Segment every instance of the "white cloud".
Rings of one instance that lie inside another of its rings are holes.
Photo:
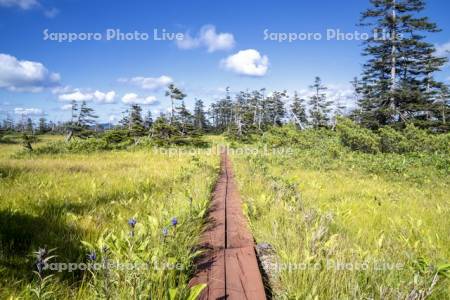
[[[181,40],[177,40],[176,43],[179,49],[192,49],[200,47],[201,44],[200,39],[196,38],[194,38],[187,32],[186,34],[185,32],[183,39]]]
[[[445,57],[450,56],[450,42],[448,42],[444,44],[438,44],[435,46],[436,48],[435,54],[440,57]]]
[[[72,105],[71,104],[68,104],[61,106],[61,110],[65,111],[70,110],[72,109]]]
[[[51,91],[52,93],[57,95],[61,94],[65,94],[70,92],[74,90],[73,89],[71,86],[67,86],[67,85],[65,86],[58,86],[52,89]]]
[[[60,75],[57,73],[50,72],[42,63],[23,60],[19,60],[15,57],[7,54],[0,54],[0,87],[11,91],[26,92],[39,92],[48,87],[57,86],[60,80]]]
[[[159,104],[159,103],[154,96],[141,97],[134,93],[126,93],[122,98],[122,102],[126,104],[132,104],[151,105],[155,105]]]
[[[264,76],[267,72],[269,64],[269,58],[265,55],[261,55],[257,50],[253,49],[249,49],[245,50],[242,50],[233,55],[221,61],[221,66],[227,70],[232,71],[238,74],[242,75],[259,77]]]
[[[59,100],[64,101],[75,101],[79,102],[84,101],[95,101],[99,103],[114,103],[115,95],[116,97],[116,93],[115,91],[103,92],[97,90],[94,92],[84,92],[78,89],[75,90],[70,92],[60,94],[58,97]]]
[[[78,102],[85,101],[89,101],[93,99],[93,95],[89,93],[83,93],[80,91],[77,91],[69,93],[58,95],[59,100],[66,101],[80,101]]]
[[[199,34],[195,37],[193,37],[187,32],[182,40],[177,40],[177,46],[181,49],[192,49],[197,48],[202,46],[206,48],[208,52],[213,52],[221,50],[228,50],[233,48],[235,44],[234,36],[230,33],[217,33],[215,26],[211,25],[204,25],[200,30]]]
[[[97,90],[98,91],[95,91],[93,95],[96,100],[103,103],[113,103],[116,95],[115,91],[111,91],[104,93]]]
[[[131,78],[121,78],[117,80],[120,82],[125,83],[129,83],[139,87],[143,89],[150,90],[157,90],[164,87],[173,82],[173,80],[170,76],[163,75],[159,77],[144,77],[140,76]]]
[[[19,7],[20,9],[27,10],[35,7],[40,6],[39,2],[35,0],[0,0],[0,6],[9,7]]]
[[[14,113],[18,115],[31,116],[33,116],[42,115],[43,113],[42,109],[34,108],[23,108],[19,107],[14,109]]]

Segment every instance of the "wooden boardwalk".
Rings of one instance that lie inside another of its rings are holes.
[[[221,173],[215,189],[210,209],[208,226],[202,236],[201,247],[205,249],[205,254],[198,260],[196,274],[189,285],[204,283],[208,285],[198,299],[207,300],[225,299],[236,300],[262,300],[266,299],[264,287],[255,252],[253,239],[242,211],[241,200],[233,175],[232,166],[227,154],[223,152],[221,163]]]

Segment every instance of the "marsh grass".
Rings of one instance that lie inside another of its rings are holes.
[[[279,267],[274,273],[273,288],[275,299],[446,299],[450,297],[449,277],[450,239],[450,214],[448,165],[442,162],[448,158],[437,156],[378,154],[374,155],[347,151],[332,141],[331,137],[308,147],[296,148],[292,156],[235,156],[234,161],[241,192],[245,201],[244,208],[249,218],[256,241],[270,243],[276,251]],[[364,262],[368,264],[368,270],[361,269]],[[348,269],[337,263],[347,263]]]
[[[193,250],[204,222],[204,217],[218,169],[218,156],[185,155],[171,156],[149,150],[115,151],[81,154],[35,155],[15,158],[14,153],[21,150],[19,144],[0,144],[0,257],[0,297],[37,298],[33,291],[40,280],[31,272],[35,269],[33,253],[43,246],[47,249],[55,248],[53,261],[60,263],[86,263],[88,254],[95,251],[99,261],[106,258],[119,263],[158,262],[160,268],[152,267],[148,270],[110,270],[108,277],[110,284],[106,292],[102,272],[75,271],[71,272],[55,272],[47,270],[45,275],[53,275],[45,285],[49,292],[44,298],[61,299],[75,298],[82,299],[106,298],[115,299],[145,298],[160,299],[187,299],[196,292],[188,289],[186,285],[192,273],[192,260],[197,253]],[[133,217],[137,220],[135,237],[131,237],[128,220]],[[160,267],[163,263],[179,263],[183,266],[181,270]],[[170,219],[177,216],[180,225],[170,227]],[[163,237],[162,229],[169,226],[168,236]],[[37,148],[49,141],[44,139]],[[103,248],[108,249],[108,255],[102,252]]]

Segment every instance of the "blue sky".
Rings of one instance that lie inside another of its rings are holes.
[[[361,41],[346,41],[326,40],[326,29],[338,29],[344,33],[352,33],[356,30],[365,31],[356,26],[361,11],[368,7],[368,0],[331,1],[203,1],[158,1],[4,0],[0,0],[0,120],[8,114],[17,119],[24,115],[36,118],[45,113],[49,119],[64,121],[68,119],[70,113],[66,110],[69,99],[88,100],[95,109],[101,121],[116,120],[130,102],[144,103],[144,110],[165,111],[170,103],[164,96],[164,86],[169,82],[174,82],[188,94],[187,103],[190,107],[196,97],[204,99],[206,103],[222,96],[225,87],[229,85],[232,91],[265,88],[269,91],[276,89],[296,90],[306,95],[308,86],[317,74],[330,88],[330,97],[340,97],[351,103],[349,80],[361,73]],[[446,0],[428,0],[426,14],[442,28],[442,32],[429,36],[428,41],[436,44],[440,50],[450,49],[450,2]],[[322,33],[322,40],[286,41],[264,40],[264,31],[273,33],[313,33]],[[56,33],[101,33],[101,40],[67,41],[44,40],[44,29],[54,37]],[[106,40],[106,29],[118,29],[123,33],[138,31],[149,34],[149,40],[129,41]],[[184,41],[153,41],[154,30],[184,34]],[[450,79],[450,68],[446,67],[437,77],[442,80]]]

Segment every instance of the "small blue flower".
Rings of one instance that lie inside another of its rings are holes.
[[[41,275],[45,266],[45,263],[43,262],[37,262],[36,265],[39,275],[40,273]]]
[[[95,261],[97,257],[96,254],[95,250],[94,252],[93,250],[92,252],[90,252],[87,256],[88,259],[92,261]]]
[[[47,250],[44,248],[39,248],[39,249],[36,253],[35,251],[36,261],[36,267],[38,271],[39,274],[42,275],[43,270],[46,265],[46,264],[45,260],[48,254]]]
[[[132,228],[134,228],[137,222],[138,221],[134,218],[132,218],[128,221],[128,225]]]
[[[178,221],[176,217],[173,217],[171,220],[171,222],[172,226],[176,226],[178,223]]]
[[[165,226],[162,230],[162,233],[164,237],[167,237],[169,232],[168,228],[166,227]]]

